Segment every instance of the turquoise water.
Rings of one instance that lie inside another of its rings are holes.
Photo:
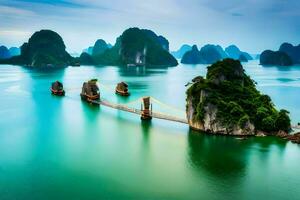
[[[180,65],[174,68],[152,69],[121,68],[107,66],[103,67],[85,66],[43,71],[14,66],[2,65],[0,71],[0,200],[13,199],[299,199],[300,193],[299,187],[300,146],[272,137],[241,140],[231,137],[202,135],[191,131],[186,125],[154,119],[149,123],[141,123],[139,116],[103,107],[94,107],[80,101],[79,95],[82,82],[91,78],[99,78],[102,97],[113,102],[128,103],[146,95],[150,95],[169,105],[170,109],[154,104],[154,110],[179,115],[184,115],[179,111],[185,109],[185,84],[194,77],[206,74],[206,67],[202,65]],[[300,66],[286,67],[262,67],[255,60],[245,65],[246,72],[256,81],[260,90],[271,96],[277,107],[290,110],[293,123],[300,122],[299,96],[300,92]],[[67,94],[62,98],[50,95],[49,89],[50,83],[55,80],[60,80],[64,82]],[[116,96],[113,91],[118,81],[127,81],[132,95],[128,98]],[[130,105],[139,107],[139,101]]]

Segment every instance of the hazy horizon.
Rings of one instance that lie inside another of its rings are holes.
[[[200,46],[207,44],[218,44],[224,47],[233,44],[250,53],[259,53],[266,49],[278,49],[280,44],[284,42],[289,42],[295,45],[300,44],[300,12],[300,3],[295,0],[267,0],[262,2],[255,0],[231,0],[224,2],[220,2],[205,0],[174,1],[168,0],[163,1],[155,0],[148,2],[142,2],[135,0],[122,1],[118,0],[114,2],[106,0],[97,1],[87,0],[39,0],[0,0],[0,44],[8,46],[19,46],[26,42],[33,33],[41,29],[50,29],[59,33],[63,38],[69,52],[81,53],[82,49],[94,44],[96,40],[101,38],[113,45],[117,37],[127,28],[136,27],[153,30],[156,34],[165,36],[169,41],[171,50],[176,50],[183,44],[196,44]]]

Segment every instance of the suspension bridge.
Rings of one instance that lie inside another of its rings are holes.
[[[148,97],[141,97],[130,102],[124,103],[115,103],[105,99],[101,97],[100,100],[92,100],[91,103],[96,105],[100,105],[114,109],[139,115],[143,118],[144,117],[151,119],[151,118],[155,118],[179,123],[188,124],[186,117],[185,111],[181,110],[170,105],[164,103],[155,98],[155,97],[150,96]],[[167,110],[167,114],[162,112],[156,111],[154,112],[152,109],[152,104],[159,105],[155,108],[161,108]],[[100,87],[104,89],[109,91],[113,90],[113,87],[107,86],[109,85],[99,84]],[[144,102],[143,100],[147,98],[149,98],[149,104],[151,104],[147,107]],[[70,88],[66,90],[72,90],[76,89],[77,91],[77,88]],[[136,108],[138,103],[142,107],[140,108]]]
[[[101,105],[115,109],[120,110],[131,113],[139,115],[143,115],[143,114],[145,110],[143,109],[138,109],[131,107],[128,106],[124,104],[115,103],[104,100],[100,99],[102,100],[93,100],[92,103],[95,104]],[[165,113],[153,112],[151,109],[149,112],[149,117],[171,121],[176,122],[187,124],[189,124],[188,123],[187,119],[178,117],[173,115],[163,114]],[[150,99],[152,99],[151,96]]]

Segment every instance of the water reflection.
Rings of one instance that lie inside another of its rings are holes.
[[[189,147],[188,152],[188,158],[192,167],[197,171],[202,172],[204,171],[215,177],[225,179],[239,178],[243,177],[246,173],[247,166],[249,165],[248,161],[250,156],[253,155],[260,157],[263,162],[267,162],[271,157],[272,147],[276,147],[282,160],[287,142],[281,139],[273,137],[265,137],[263,138],[251,137],[247,139],[240,139],[236,137],[230,137],[226,136],[201,134],[201,133],[190,130],[188,136],[188,143]]]
[[[148,145],[149,141],[150,134],[152,126],[152,122],[151,120],[149,121],[141,120],[141,127],[143,136],[143,140],[145,145]]]
[[[168,67],[144,67],[146,66],[140,67],[132,67],[120,66],[118,69],[119,75],[123,77],[142,77],[149,76],[157,74],[163,74],[167,73]]]
[[[276,71],[289,71],[293,70],[295,66],[275,66],[265,65],[261,65],[263,68],[276,69]]]
[[[189,160],[192,167],[197,170],[203,171],[203,170],[210,174],[220,178],[225,178],[242,177],[245,172],[246,167],[248,158],[246,153],[247,149],[247,142],[243,141],[238,141],[233,138],[229,138],[225,136],[220,136],[200,134],[192,130],[188,133],[188,147],[189,145],[188,156]]]

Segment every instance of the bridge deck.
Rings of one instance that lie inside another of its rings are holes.
[[[125,105],[114,103],[108,101],[102,100],[98,100],[100,101],[92,101],[92,103],[96,104],[101,105],[115,109],[120,110],[127,112],[134,113],[134,114],[141,115],[141,110],[129,107]],[[154,118],[166,120],[176,122],[187,124],[188,124],[188,122],[187,120],[182,118],[178,118],[178,117],[165,114],[153,112],[152,111],[151,116]]]

